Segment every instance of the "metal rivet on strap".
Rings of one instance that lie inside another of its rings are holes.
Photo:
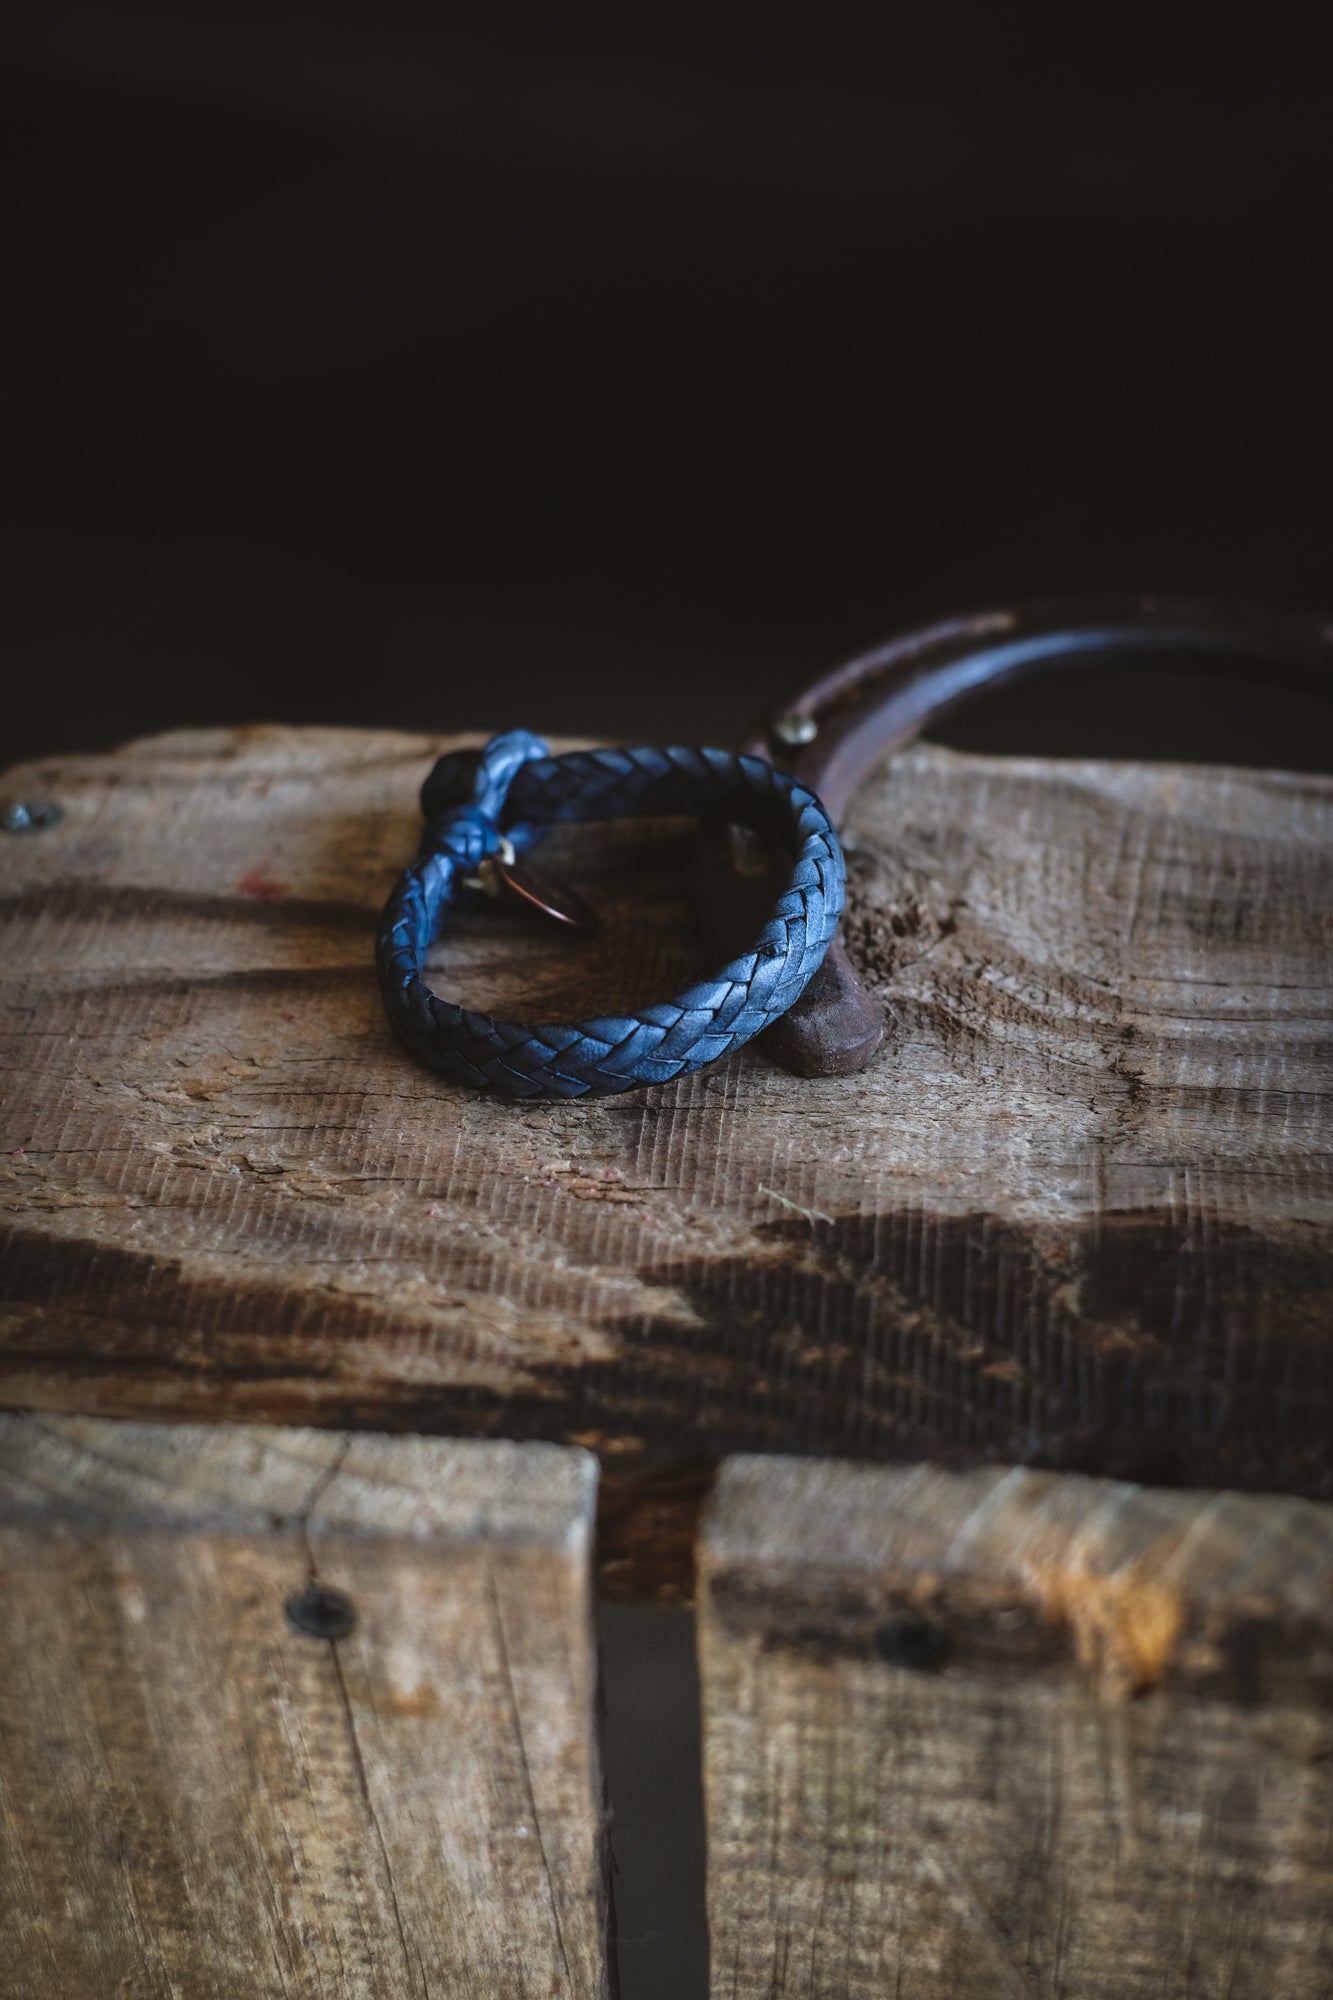
[[[794,711],[783,713],[774,718],[771,727],[771,734],[776,741],[787,748],[799,748],[812,742],[818,734],[818,724],[814,717]]]

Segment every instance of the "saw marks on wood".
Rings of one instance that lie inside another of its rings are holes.
[[[752,1046],[713,1073],[603,1103],[520,1105],[467,1094],[413,1064],[386,1031],[370,961],[377,910],[419,835],[415,791],[441,742],[349,731],[258,729],[171,736],[10,776],[5,793],[58,798],[67,818],[50,832],[0,842],[0,1393],[11,1405],[62,1411],[544,1436],[597,1449],[620,1521],[653,1507],[678,1552],[690,1537],[676,1503],[727,1450],[995,1456],[1153,1480],[1333,1492],[1333,1182],[1329,1145],[1333,783],[1272,774],[977,759],[917,748],[868,783],[850,818],[848,946],[890,1008],[890,1035],[858,1078],[793,1079]],[[622,825],[561,832],[542,864],[579,882],[607,920],[591,944],[498,914],[459,923],[434,958],[442,990],[521,1018],[581,1013],[674,990],[707,963],[688,899],[688,828]],[[629,1589],[655,1587],[627,1550],[607,1549]]]
[[[708,1515],[701,1560],[701,1625],[713,1993],[728,2000],[960,2000],[1149,2000],[1326,2000],[1333,1987],[1333,1509],[1294,1499],[1150,1489],[1019,1470],[962,1474],[777,1460],[737,1459],[723,1469]]]
[[[0,1881],[0,1987],[15,2000],[380,2000],[602,1999],[606,1993],[601,1794],[596,1755],[588,1567],[596,1467],[587,1454],[546,1446],[356,1438],[326,1432],[122,1425],[92,1419],[0,1418]],[[312,1582],[344,1592],[355,1608],[355,1629],[333,1641],[294,1630],[283,1606]]]

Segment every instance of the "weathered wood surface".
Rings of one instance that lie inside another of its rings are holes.
[[[1333,1508],[1286,1498],[1160,1490],[1025,1470],[938,1471],[742,1458],[722,1469],[701,1548],[701,1633],[713,1993],[728,2000],[962,2000],[1188,2000],[1326,2000],[1333,1991]]]
[[[705,1467],[730,1449],[1003,1458],[1154,1480],[1333,1493],[1333,1182],[1329,1116],[1333,781],[1270,774],[975,759],[918,748],[869,783],[851,815],[848,945],[893,1012],[885,1049],[862,1077],[797,1081],[750,1048],[711,1075],[601,1103],[516,1105],[464,1093],[414,1065],[386,1032],[370,961],[377,911],[418,836],[416,787],[439,743],[397,735],[257,729],[170,736],[9,776],[3,795],[57,797],[68,817],[50,833],[0,838],[0,1203],[0,1400],[33,1409],[541,1436],[591,1445],[602,1456],[608,1574],[633,1590],[657,1586],[649,1545],[681,1574]],[[669,993],[704,964],[689,895],[688,829],[582,829],[551,844],[605,913],[592,945],[499,914],[460,924],[436,954],[440,984],[471,1001],[542,1019]]]
[[[598,2000],[607,1992],[600,1799],[588,1572],[596,1467],[587,1454],[542,1445],[361,1438],[281,1428],[152,1426],[79,1419],[12,1417],[0,1420],[0,1984],[7,2000],[429,2000],[443,1995]],[[296,1631],[283,1605],[313,1578],[350,1596],[357,1616],[351,1635],[331,1640]]]

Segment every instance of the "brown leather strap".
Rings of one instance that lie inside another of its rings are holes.
[[[880,758],[904,746],[971,693],[1027,674],[1152,659],[1286,681],[1333,694],[1333,620],[1271,613],[1246,606],[1141,598],[1041,602],[1017,609],[986,612],[921,628],[853,659],[804,688],[754,725],[740,747],[785,767],[819,794],[835,823],[841,820],[858,785]],[[850,1073],[866,1066],[883,1038],[883,1013],[835,939],[819,973],[799,1001],[763,1038],[767,1053],[801,1075]],[[701,888],[719,931],[734,927],[760,872],[732,841],[729,868],[704,870]]]

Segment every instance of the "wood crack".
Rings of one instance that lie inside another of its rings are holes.
[[[493,1567],[488,1564],[486,1575],[514,1742],[517,1751],[542,1862],[553,1924],[563,1965],[568,1993],[573,1995],[575,1990],[555,1886],[533,1784],[512,1668],[500,1594]]]

